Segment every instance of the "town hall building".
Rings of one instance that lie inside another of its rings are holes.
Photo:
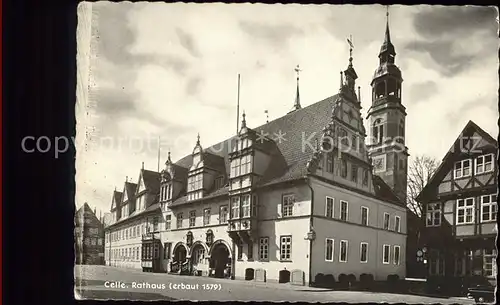
[[[112,201],[113,223],[106,228],[106,265],[140,269],[147,272],[163,272],[264,281],[292,282],[304,285],[312,284],[319,274],[331,274],[336,279],[345,274],[359,278],[361,274],[372,274],[375,280],[386,280],[390,274],[405,278],[406,230],[406,194],[408,150],[405,145],[405,109],[401,100],[402,75],[395,63],[395,51],[387,24],[384,41],[379,54],[380,61],[372,81],[372,102],[367,119],[372,140],[366,144],[368,135],[361,115],[360,88],[356,86],[357,75],[353,65],[352,49],[347,68],[342,72],[338,94],[303,108],[300,104],[299,87],[292,112],[258,127],[252,127],[243,114],[238,134],[212,146],[204,147],[200,134],[194,143],[192,153],[174,162],[170,153],[160,173],[141,169],[137,181],[125,181],[122,191],[114,191]]]

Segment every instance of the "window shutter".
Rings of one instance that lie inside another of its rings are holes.
[[[283,204],[282,202],[278,202],[277,207],[277,217],[280,218],[282,217],[282,204]]]

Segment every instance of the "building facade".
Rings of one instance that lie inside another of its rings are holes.
[[[495,240],[497,232],[497,201],[498,169],[496,165],[498,145],[497,141],[473,122],[469,121],[444,158],[441,164],[432,178],[417,198],[424,208],[426,214],[422,248],[427,249],[427,275],[432,276],[449,276],[453,277],[472,276],[484,276],[494,282],[496,275],[496,245]]]
[[[406,189],[406,150],[399,154],[392,145],[386,153],[383,146],[367,147],[359,94],[351,50],[347,69],[341,73],[341,81],[338,94],[301,109],[298,86],[293,110],[284,116],[255,128],[248,127],[244,113],[238,135],[204,149],[199,135],[190,155],[173,162],[169,152],[163,171],[154,174],[154,187],[148,187],[142,170],[134,195],[127,192],[127,182],[122,193],[114,191],[112,206],[116,221],[106,229],[107,264],[151,271],[267,281],[292,282],[303,285],[313,283],[318,274],[332,274],[336,280],[342,274],[352,274],[358,279],[362,273],[372,274],[376,280],[386,280],[388,275],[405,276],[406,248],[406,205],[397,195]],[[400,98],[401,79],[389,73],[376,72],[373,91],[387,96],[374,99],[369,118],[375,124],[384,124],[392,136],[393,121],[405,120]],[[396,155],[405,162],[401,168],[378,169],[379,175],[374,173],[371,155],[383,156],[388,160]],[[387,59],[394,49],[387,28],[385,41],[380,54],[381,64],[391,72],[395,67],[393,59]],[[389,89],[378,92],[381,82],[390,87],[394,80],[400,96],[394,100]],[[153,199],[139,199],[146,193]]]
[[[100,265],[104,264],[104,227],[102,223],[102,219],[99,219],[87,203],[86,203],[75,213],[75,254],[76,258],[75,260],[76,264],[93,265]]]

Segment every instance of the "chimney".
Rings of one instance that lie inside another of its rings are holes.
[[[124,182],[128,182],[128,176],[126,176],[126,181]]]
[[[96,214],[96,208],[94,206],[94,214]]]
[[[142,170],[144,170],[144,162],[142,162]]]

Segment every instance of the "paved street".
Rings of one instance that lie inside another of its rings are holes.
[[[141,300],[180,300],[255,301],[293,301],[316,302],[376,302],[399,303],[423,303],[430,304],[434,303],[447,304],[473,304],[473,301],[462,298],[450,298],[450,299],[398,294],[348,291],[334,291],[325,289],[274,283],[261,283],[200,277],[183,276],[164,274],[144,273],[139,271],[105,266],[75,266],[76,284],[76,298],[89,299],[118,299]],[[117,288],[105,287],[111,284],[118,286]],[[148,285],[151,287],[139,287]]]

